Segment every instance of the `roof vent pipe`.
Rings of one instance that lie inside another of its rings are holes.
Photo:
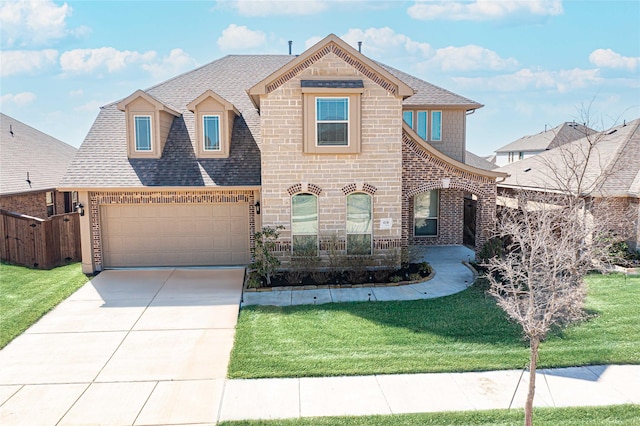
[[[292,53],[292,45],[293,41],[291,40],[289,40],[288,43],[289,51],[289,55],[293,54]]]
[[[362,41],[358,41],[358,50],[361,54]]]

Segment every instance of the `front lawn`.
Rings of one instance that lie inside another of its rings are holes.
[[[82,273],[80,264],[78,263],[56,268],[51,270],[37,270],[24,267],[0,263],[0,349],[6,345],[59,303],[70,295],[87,281],[87,277]]]
[[[424,425],[437,426],[508,426],[522,424],[524,414],[522,410],[490,410],[488,411],[467,411],[440,413],[399,414],[388,416],[332,417],[320,417],[296,419],[278,420],[229,421],[225,422],[220,422],[220,426],[294,426],[311,424],[321,426],[382,426],[389,425],[420,426]],[[576,426],[591,425],[595,426],[618,425],[637,425],[640,417],[640,405],[614,405],[606,407],[550,408],[535,408],[533,412],[533,420],[536,425],[565,426]]]
[[[509,369],[521,369],[528,364],[528,348],[518,327],[507,320],[505,315],[484,292],[475,286],[459,294],[437,299],[402,302],[372,302],[280,307],[245,306],[240,315],[229,370],[229,378],[297,377],[471,371]],[[588,290],[587,308],[593,316],[590,320],[550,336],[541,346],[539,368],[616,363],[623,364],[640,363],[640,282],[640,277],[626,278],[622,275],[592,275],[587,278]]]
[[[524,417],[523,410],[501,410],[431,413],[407,414],[382,416],[342,417],[324,417],[278,420],[234,421],[220,422],[219,426],[299,426],[303,425],[336,426],[380,426],[389,425],[420,426],[424,425],[437,426],[508,426],[521,424]],[[618,406],[557,408],[534,408],[534,424],[539,425],[561,426],[606,425],[637,425],[640,417],[640,405],[622,405]]]

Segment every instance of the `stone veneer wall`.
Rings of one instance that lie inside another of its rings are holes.
[[[117,191],[93,192],[89,193],[90,205],[87,213],[90,214],[92,251],[94,266],[94,271],[101,271],[103,267],[100,215],[100,206],[112,204],[155,204],[178,203],[249,203],[249,224],[250,250],[255,248],[255,235],[256,227],[255,202],[258,198],[253,190],[217,190],[195,191],[157,191]]]
[[[295,74],[288,75],[278,81],[279,85],[270,85],[271,92],[261,98],[261,133],[263,226],[284,226],[280,239],[280,255],[285,262],[290,256],[291,228],[291,196],[298,192],[318,193],[319,235],[321,242],[333,234],[344,244],[346,237],[346,187],[366,192],[366,188],[375,188],[373,199],[373,220],[374,255],[383,258],[396,255],[401,245],[402,204],[401,197],[402,184],[401,117],[402,100],[387,90],[388,84],[381,82],[353,58],[335,46],[320,55],[315,55]],[[357,154],[303,154],[303,97],[299,81],[319,77],[363,79],[364,89],[361,99],[361,152]],[[393,226],[388,230],[379,229],[382,218],[390,218]]]
[[[463,244],[464,191],[478,196],[478,204],[476,218],[476,252],[485,243],[490,236],[495,222],[496,198],[496,185],[494,179],[485,177],[460,170],[431,155],[418,144],[405,134],[403,138],[403,185],[402,236],[408,245],[436,245]],[[439,231],[437,237],[415,237],[413,233],[413,197],[417,194],[434,189],[440,189],[439,224]],[[443,188],[442,178],[450,178],[449,188]]]

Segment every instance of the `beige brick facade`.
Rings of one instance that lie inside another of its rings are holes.
[[[401,122],[402,99],[394,95],[333,53],[329,53],[261,99],[261,137],[263,226],[285,226],[280,238],[283,249],[290,245],[291,233],[291,196],[298,192],[318,193],[319,232],[320,240],[334,234],[343,242],[346,237],[346,187],[365,192],[365,188],[375,188],[373,199],[373,220],[374,255],[390,250],[395,251],[400,246],[402,213],[401,206],[402,153],[401,148]],[[301,80],[321,77],[363,79],[364,91],[361,98],[361,152],[357,154],[308,154],[303,152],[303,95],[301,89]],[[380,219],[391,219],[392,227],[387,230],[380,229]]]

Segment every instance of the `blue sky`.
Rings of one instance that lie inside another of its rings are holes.
[[[467,119],[467,149],[486,156],[497,148],[527,134],[534,134],[565,121],[582,121],[587,110],[592,127],[604,128],[640,117],[640,3],[636,0],[610,1],[573,0],[375,1],[312,0],[284,1],[25,1],[0,0],[0,28],[1,112],[77,147],[81,144],[101,106],[123,98],[139,89],[145,89],[174,76],[229,54],[287,54],[287,40],[293,40],[293,53],[297,54],[332,32],[355,46],[361,40],[366,55],[485,105]]]

